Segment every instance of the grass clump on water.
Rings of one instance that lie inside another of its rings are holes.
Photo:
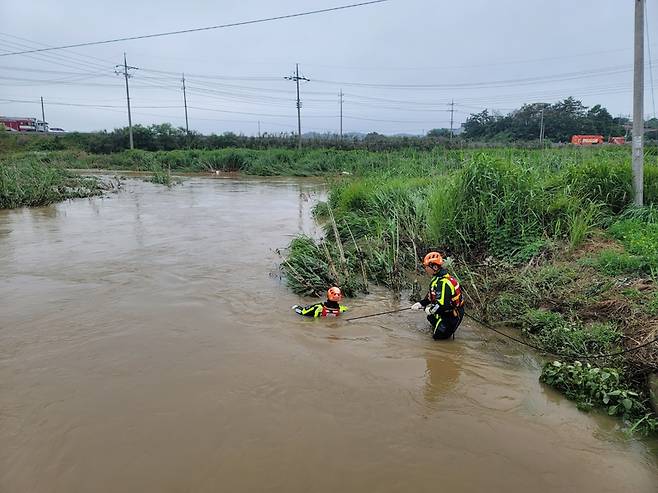
[[[103,188],[99,181],[93,178],[79,176],[57,167],[42,162],[37,159],[4,159],[0,161],[0,208],[14,208],[26,206],[42,206],[67,199],[93,196],[103,193]]]
[[[169,187],[169,188],[179,183],[181,179],[173,178],[170,169],[166,169],[158,163],[154,163],[151,167],[152,174],[146,181],[157,184],[163,185]]]

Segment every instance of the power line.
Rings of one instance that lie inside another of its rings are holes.
[[[5,56],[25,54],[86,46],[114,43],[117,42],[158,37],[227,28],[293,18],[318,14],[386,2],[387,0],[372,0],[370,1],[329,8],[271,17],[218,25],[182,30],[159,33],[118,38],[100,41],[88,42],[44,48],[13,52],[0,54],[0,56]]]
[[[634,69],[631,65],[619,65],[602,68],[557,74],[516,79],[511,79],[480,82],[467,82],[447,84],[408,84],[353,82],[316,79],[315,81],[319,83],[335,85],[346,85],[360,87],[392,89],[444,89],[448,90],[459,89],[474,89],[491,88],[528,85],[547,82],[556,82],[603,76],[615,75],[630,72]]]
[[[356,66],[308,63],[312,67],[328,68],[333,69],[338,68],[343,69],[369,71],[431,71],[463,69],[489,67],[492,66],[511,65],[531,63],[537,63],[554,60],[563,60],[571,58],[587,57],[589,58],[593,55],[614,53],[619,52],[627,52],[632,50],[632,48],[618,48],[616,49],[576,53],[575,54],[559,55],[547,57],[515,60],[504,60],[484,63],[464,65],[438,66],[408,67],[392,67],[388,66],[384,67],[380,66],[377,67],[360,65]]]
[[[125,108],[125,105],[103,105],[93,104],[71,103],[54,102],[49,100],[48,104],[52,105],[70,107],[78,107],[101,108]],[[159,106],[130,106],[134,109],[164,109],[181,108],[184,106],[178,105],[165,105]],[[38,104],[39,100],[31,100],[9,99],[1,98],[0,102],[25,103],[28,104]]]
[[[68,51],[70,58],[72,54],[74,56],[77,58],[85,58],[95,60],[93,63],[98,64],[98,62],[102,62],[102,64],[112,64],[109,60],[104,59],[91,55],[76,52],[72,51]],[[29,43],[35,45],[39,45],[42,47],[51,48],[47,44],[14,35],[8,33],[4,33],[0,32],[0,36],[12,38]],[[25,46],[28,48],[32,48],[33,47]],[[61,56],[65,56],[67,55],[59,55]],[[91,63],[93,62],[85,62],[87,63]]]
[[[80,60],[78,56],[74,57],[61,53],[51,53],[45,54],[38,53],[34,54],[27,54],[23,56],[42,62],[53,64],[66,66],[70,68],[83,69],[90,69],[95,70],[111,68],[111,63],[104,64],[100,64],[97,62],[92,62],[85,60]],[[10,48],[2,50],[8,53],[17,49],[32,49],[35,47],[24,43],[18,43],[14,41],[0,40],[0,41],[0,43],[6,48]],[[33,46],[36,43],[31,42]]]

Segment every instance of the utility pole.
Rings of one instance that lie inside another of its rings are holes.
[[[261,132],[260,119],[258,122],[258,138],[261,138]]]
[[[189,134],[188,113],[187,109],[186,90],[184,72],[182,75],[182,87],[184,99],[185,116],[186,126],[186,135],[189,139]]]
[[[451,115],[450,122],[450,141],[452,141],[453,137],[453,131],[454,111],[454,99],[452,99],[450,104],[451,108],[450,111]]]
[[[543,146],[544,134],[544,109],[543,107],[541,111],[540,128],[540,132],[539,136],[540,146],[544,147]]]
[[[340,138],[342,141],[343,131],[343,93],[341,88],[339,95],[340,97]]]
[[[644,5],[645,27],[646,37],[647,53],[649,60],[649,74],[650,78],[649,82],[652,89],[651,92],[652,103],[653,113],[653,118],[657,118],[656,111],[655,92],[653,88],[654,87],[653,72],[652,62],[651,47],[651,42],[649,36],[650,31],[649,30],[647,8],[647,4],[645,0]]]
[[[48,132],[46,123],[45,116],[44,105],[43,98],[42,96],[40,97],[41,101],[42,118],[43,126],[43,130],[44,132]]]
[[[298,62],[296,65],[295,75],[291,76],[286,76],[285,79],[290,80],[294,80],[296,83],[297,103],[296,104],[297,108],[298,122],[298,148],[300,151],[302,146],[301,125],[301,106],[299,88],[299,80],[310,81],[307,78],[299,76]]]
[[[131,76],[128,71],[130,70],[137,69],[137,67],[128,66],[126,59],[126,54],[124,51],[124,65],[115,65],[115,73],[118,75],[123,75],[125,78],[126,91],[127,101],[128,114],[129,128],[129,139],[130,149],[134,149],[131,114],[129,88],[128,80]]]
[[[643,112],[644,100],[644,24],[645,0],[635,0],[635,21],[634,44],[634,76],[633,97],[632,166],[634,197],[634,202],[636,206],[643,206],[643,146],[644,116]]]

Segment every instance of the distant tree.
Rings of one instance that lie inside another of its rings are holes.
[[[615,135],[624,135],[624,121],[620,118],[614,119],[605,107],[596,104],[590,110],[572,96],[554,104],[544,103],[536,103],[526,104],[504,116],[496,114],[489,114],[487,110],[473,114],[469,117],[464,125],[464,137],[471,140],[490,140],[498,142],[517,141],[529,141],[538,139],[543,115],[544,129],[544,135],[546,139],[559,142],[568,142],[573,134],[590,133],[601,134],[607,137]]]
[[[173,150],[184,146],[185,129],[179,128],[175,128],[169,123],[164,123],[162,124],[154,124],[148,127],[148,132],[150,132],[153,143],[157,150]]]
[[[436,138],[449,138],[451,134],[451,133],[450,129],[444,128],[435,128],[427,132],[427,137]]]
[[[646,140],[654,143],[654,144],[658,142],[658,118],[654,117],[645,122],[645,126]]]
[[[490,115],[487,109],[486,109],[479,113],[472,114],[469,116],[464,124],[464,137],[470,139],[483,139],[491,136],[491,129],[496,121],[496,117]]]

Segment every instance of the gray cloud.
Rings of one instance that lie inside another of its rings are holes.
[[[255,134],[260,120],[262,132],[287,132],[296,130],[295,84],[284,79],[299,61],[302,73],[312,81],[302,84],[303,130],[338,131],[338,91],[344,90],[344,131],[419,132],[449,125],[449,102],[454,98],[456,126],[471,113],[487,108],[505,112],[526,102],[543,101],[552,102],[572,95],[588,105],[603,104],[615,115],[631,113],[633,2],[612,1],[505,1],[435,2],[416,0],[393,0],[387,3],[307,17],[212,31],[35,54],[0,57],[0,99],[12,99],[29,103],[0,101],[0,114],[40,116],[39,97],[44,96],[48,122],[72,130],[112,129],[126,124],[124,81],[112,72],[127,51],[129,64],[140,68],[130,81],[135,123],[148,124],[165,121],[184,126],[180,73],[186,72],[191,128],[207,133],[232,131]],[[56,45],[191,28],[337,6],[347,2],[284,0],[278,2],[194,1],[184,4],[172,1],[118,1],[101,5],[73,0],[54,2],[26,0],[19,2],[3,2],[0,13],[0,50],[14,51],[27,46]],[[648,0],[649,35],[653,59],[658,60],[658,0]],[[649,74],[647,70],[646,112],[653,114]]]

